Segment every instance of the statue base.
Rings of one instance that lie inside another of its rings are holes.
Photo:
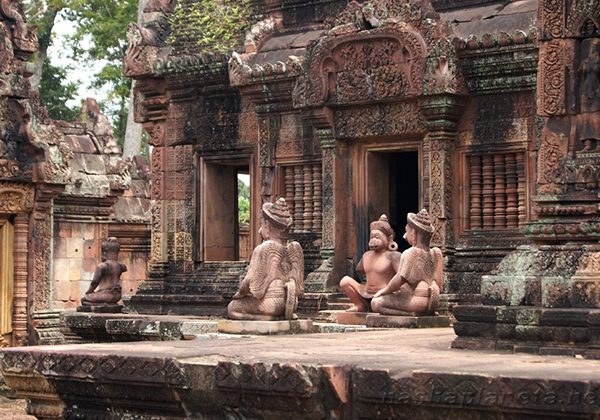
[[[96,304],[94,305],[81,305],[76,308],[77,312],[83,312],[104,313],[122,313],[124,306],[116,304]]]
[[[218,322],[217,327],[218,332],[222,333],[233,334],[271,335],[284,334],[290,334],[313,333],[313,320],[290,320],[268,321],[244,320],[229,320],[225,319]]]
[[[336,320],[338,324],[353,325],[366,325],[367,316],[373,314],[366,312],[350,312],[344,311],[346,312],[340,312],[336,314]]]
[[[451,323],[451,320],[449,316],[442,315],[432,316],[393,316],[377,314],[369,314],[366,319],[366,326],[370,328],[442,328],[449,327]]]

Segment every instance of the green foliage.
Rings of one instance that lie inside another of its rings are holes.
[[[251,28],[252,0],[200,0],[195,2],[187,1],[179,1],[169,19],[172,31],[167,42],[173,44],[192,41],[198,46],[210,48],[211,50],[224,52],[233,49],[239,45],[245,33]]]
[[[250,220],[250,193],[249,186],[245,184],[242,180],[238,179],[237,183],[238,189],[238,220],[240,225],[244,224],[248,224]]]
[[[46,106],[50,118],[60,120],[73,121],[77,116],[79,111],[77,107],[71,108],[66,105],[66,102],[75,99],[77,88],[76,84],[72,82],[65,82],[66,78],[66,69],[54,66],[46,59],[43,64],[43,71],[40,86],[40,101]]]
[[[82,62],[103,61],[105,66],[95,75],[92,86],[96,88],[108,89],[108,100],[100,105],[115,125],[115,135],[121,144],[124,138],[127,119],[128,104],[131,82],[123,73],[122,65],[127,47],[126,34],[128,23],[137,21],[138,5],[137,0],[23,0],[24,9],[29,21],[38,26],[40,47],[44,52],[52,40],[52,30],[56,16],[60,13],[64,18],[74,23],[77,30],[63,47],[69,52],[74,59]],[[48,93],[40,92],[47,100],[42,102],[49,108],[56,108],[59,100]],[[45,85],[54,85],[53,80],[40,83],[40,90]],[[44,71],[42,75],[43,80],[49,76]]]
[[[52,37],[52,31],[57,14],[63,9],[70,6],[71,0],[23,0],[22,2],[25,14],[29,22],[37,26],[40,49],[44,50],[50,45]]]
[[[69,0],[69,7],[63,10],[66,19],[73,21],[76,25],[75,34],[71,37],[70,42],[74,58],[80,60],[104,60],[105,64],[93,81],[92,86],[96,88],[109,88],[107,104],[103,104],[105,111],[114,123],[117,140],[122,146],[127,122],[128,102],[131,86],[131,80],[124,75],[122,63],[127,49],[126,31],[129,23],[137,21],[138,5],[137,0]]]

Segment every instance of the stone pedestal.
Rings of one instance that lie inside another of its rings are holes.
[[[366,326],[370,328],[442,328],[449,327],[451,322],[450,317],[445,315],[431,316],[392,316],[376,314],[369,314],[366,319]]]
[[[71,342],[102,342],[153,341],[186,340],[195,338],[200,335],[208,334],[217,332],[217,321],[188,317],[164,315],[119,314],[65,311],[61,317],[61,325],[71,333]]]
[[[353,325],[366,325],[367,316],[370,314],[366,312],[341,312],[336,314],[336,319],[338,324]]]
[[[233,334],[269,335],[286,334],[290,334],[313,333],[313,320],[297,320],[265,321],[243,320],[220,320],[217,325],[218,332],[222,333]]]
[[[77,307],[77,312],[82,312],[103,313],[122,313],[124,306],[115,304],[98,304],[96,305],[81,305]]]

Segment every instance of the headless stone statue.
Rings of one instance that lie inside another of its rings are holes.
[[[386,287],[399,268],[401,253],[397,251],[398,246],[394,239],[394,232],[390,225],[386,216],[382,215],[379,220],[372,222],[370,226],[371,231],[370,234],[369,246],[370,250],[364,253],[357,267],[357,271],[366,275],[366,284],[361,284],[349,276],[345,276],[340,283],[340,290],[349,297],[353,304],[351,308],[346,311],[351,312],[366,312],[371,309],[370,304],[373,297],[378,291]]]
[[[299,243],[294,241],[288,242],[288,233],[292,220],[284,198],[280,198],[274,203],[265,203],[262,208],[261,226],[259,233],[264,241],[253,252],[247,274],[241,283],[238,291],[234,296],[228,307],[228,315],[230,319],[247,320],[268,320],[293,319],[299,296],[303,295],[304,285],[304,262],[303,251]]]
[[[439,304],[439,295],[442,287],[443,265],[443,257],[440,249],[436,247],[431,248],[430,243],[434,228],[431,224],[427,210],[423,209],[418,214],[408,213],[406,231],[404,238],[412,247],[402,253],[398,271],[386,287],[376,293],[371,303],[373,311],[383,314],[392,315],[433,315]]]
[[[117,261],[120,249],[120,245],[116,238],[111,237],[102,243],[101,249],[102,249],[101,263],[96,268],[93,279],[88,290],[82,298],[81,303],[82,306],[98,306],[115,305],[120,300],[122,295],[120,279],[121,273],[128,271],[125,265]]]

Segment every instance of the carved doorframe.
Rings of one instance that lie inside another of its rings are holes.
[[[251,250],[257,245],[258,236],[257,234],[260,223],[260,217],[256,217],[260,212],[260,189],[256,182],[257,171],[255,153],[240,152],[227,157],[219,156],[198,156],[197,167],[197,179],[195,193],[196,212],[195,217],[197,227],[196,232],[197,238],[194,242],[194,258],[196,262],[215,261],[207,259],[206,254],[206,227],[210,221],[206,220],[206,210],[205,205],[211,199],[206,195],[209,193],[208,188],[205,184],[207,177],[207,165],[242,166],[241,164],[247,165],[249,170],[250,182],[250,238]]]
[[[358,229],[362,229],[363,232],[367,232],[369,223],[372,221],[373,215],[369,215],[368,207],[370,202],[369,196],[371,198],[369,183],[371,175],[370,172],[369,153],[385,153],[410,152],[417,152],[418,166],[419,190],[419,200],[418,207],[412,211],[417,212],[425,204],[425,192],[427,188],[424,175],[425,166],[425,162],[428,157],[425,152],[422,136],[413,135],[406,138],[393,138],[368,142],[357,140],[352,143],[354,168],[354,179],[355,191],[354,195],[358,213],[356,219]],[[396,231],[396,237],[400,237],[402,233],[401,231]],[[398,225],[399,230],[402,225]]]
[[[31,287],[29,287],[29,277],[30,273],[29,266],[35,256],[29,258],[28,242],[30,226],[30,216],[34,206],[34,186],[30,184],[0,181],[0,216],[5,220],[12,216],[14,220],[14,229],[12,253],[13,263],[13,276],[12,299],[13,304],[12,315],[12,345],[26,345],[28,335],[27,328],[28,320],[28,298]]]
[[[9,218],[0,214],[0,336],[7,336],[12,333],[12,318],[14,286],[14,227]]]

